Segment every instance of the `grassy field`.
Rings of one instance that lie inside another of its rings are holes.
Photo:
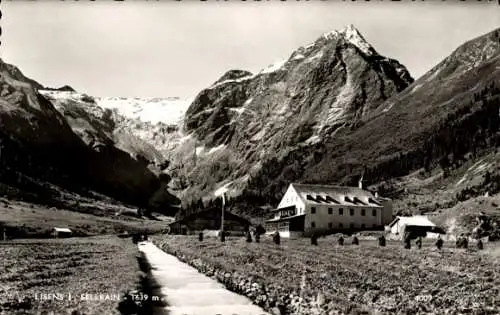
[[[0,222],[11,229],[16,231],[16,236],[10,235],[14,238],[21,238],[34,237],[39,238],[43,237],[54,227],[68,227],[78,236],[88,235],[113,234],[123,231],[140,231],[144,230],[153,231],[160,231],[166,227],[166,222],[161,220],[154,220],[142,218],[137,218],[127,215],[113,215],[113,213],[105,215],[97,215],[86,213],[77,212],[72,209],[63,209],[24,202],[8,200],[0,197]]]
[[[192,236],[160,236],[153,237],[154,242],[168,252],[172,253],[209,275],[214,275],[229,288],[250,297],[258,304],[267,309],[276,308],[279,304],[284,314],[347,314],[359,312],[374,313],[378,312],[410,314],[431,313],[435,314],[456,313],[496,314],[500,313],[500,246],[487,242],[485,250],[480,252],[474,249],[454,249],[449,242],[440,253],[427,241],[421,251],[414,246],[409,250],[404,250],[399,242],[390,242],[386,248],[378,247],[375,241],[361,240],[359,245],[337,246],[334,237],[319,238],[319,246],[311,246],[309,239],[293,240],[283,240],[279,247],[267,237],[260,243],[246,243],[243,238],[231,238],[222,244],[213,238],[206,238],[202,243]],[[348,238],[345,244],[351,244]]]
[[[121,314],[118,307],[125,293],[139,288],[142,275],[137,258],[138,250],[130,239],[122,239],[113,236],[61,239],[0,241],[0,314],[73,314],[97,314],[101,315],[114,314]]]

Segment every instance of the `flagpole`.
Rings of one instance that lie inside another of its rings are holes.
[[[226,200],[225,199],[225,193],[227,192],[227,188],[228,184],[226,184],[226,185],[218,189],[214,192],[215,196],[220,197],[222,198],[221,215],[221,221],[220,232],[221,242],[224,242],[225,240],[224,229],[224,220],[225,204]]]
[[[225,241],[224,230],[224,215],[225,199],[225,195],[226,194],[222,193],[222,205],[221,222],[221,227],[220,231],[221,235],[221,242],[223,242]]]

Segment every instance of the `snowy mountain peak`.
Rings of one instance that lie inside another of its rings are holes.
[[[376,54],[374,49],[364,38],[359,31],[353,24],[349,24],[340,30],[336,30],[323,34],[323,39],[329,40],[341,36],[347,41],[355,46],[366,55],[372,55]]]

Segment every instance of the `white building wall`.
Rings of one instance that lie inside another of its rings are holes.
[[[313,229],[312,224],[313,221],[315,226],[314,228],[318,230],[335,229],[346,229],[351,228],[351,223],[353,228],[368,228],[383,227],[383,221],[384,209],[380,207],[364,206],[325,205],[307,205],[307,211],[305,219],[305,231]],[[316,210],[314,214],[310,211],[313,206]],[[352,216],[349,209],[353,209],[354,213]],[[332,208],[332,214],[329,214],[329,208]],[[340,209],[343,209],[343,214],[340,216]],[[363,208],[365,211],[365,216],[362,215]],[[373,215],[373,211],[375,211],[375,216]]]
[[[295,205],[297,209],[297,214],[303,214],[304,212],[305,206],[301,199],[295,190],[292,185],[290,185],[287,190],[279,204],[277,208],[279,209]],[[275,214],[279,216],[279,213]]]

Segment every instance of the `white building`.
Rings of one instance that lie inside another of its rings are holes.
[[[386,228],[386,232],[390,232],[392,237],[396,239],[402,239],[406,231],[413,232],[417,235],[432,238],[437,238],[439,234],[444,234],[444,231],[435,224],[429,220],[427,216],[421,215],[416,215],[414,216],[399,216],[394,219]]]
[[[72,236],[72,232],[69,228],[65,228],[53,227],[51,231],[52,236],[56,238],[63,237],[70,237]]]
[[[323,232],[349,230],[380,229],[392,221],[392,201],[386,198],[381,198],[371,192],[358,187],[352,187],[325,185],[314,185],[291,183],[277,208],[273,218],[266,221],[266,230],[271,233],[278,231],[282,237],[294,237],[307,235],[313,232]]]

